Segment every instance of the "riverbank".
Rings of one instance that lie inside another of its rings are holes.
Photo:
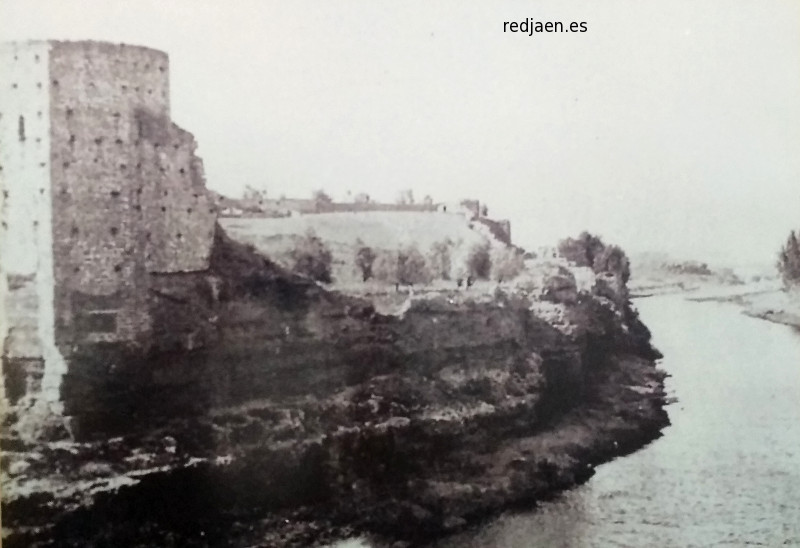
[[[658,364],[670,375],[665,381],[668,394],[678,398],[668,409],[671,424],[660,439],[641,450],[598,467],[592,480],[530,511],[505,513],[485,524],[436,543],[436,548],[460,548],[557,546],[567,548],[594,546],[800,546],[800,498],[800,453],[800,406],[796,395],[800,392],[800,334],[796,330],[745,316],[736,306],[722,303],[689,301],[680,295],[639,299],[635,303],[664,357]]]
[[[762,291],[754,291],[733,295],[712,296],[703,298],[696,298],[691,300],[704,301],[729,302],[737,305],[743,308],[743,313],[749,316],[784,325],[800,328],[800,291],[796,291],[781,289],[773,289]]]
[[[216,318],[206,347],[138,360],[115,353],[95,354],[69,382],[76,438],[30,444],[4,432],[2,440],[3,533],[5,546],[245,546],[308,546],[363,533],[414,545],[453,532],[511,506],[528,505],[590,478],[594,465],[637,448],[657,437],[668,421],[664,410],[663,375],[655,366],[649,332],[622,295],[585,293],[563,292],[564,300],[544,300],[500,287],[490,295],[456,291],[409,300],[402,314],[382,315],[366,301],[330,292],[289,275],[239,245],[222,238],[212,258],[212,273],[219,282],[203,306]],[[188,288],[171,288],[170,318],[186,317],[200,309]],[[109,379],[104,364],[113,358],[118,378]]]

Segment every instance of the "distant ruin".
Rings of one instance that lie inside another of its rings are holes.
[[[0,70],[5,77],[0,94],[0,173],[2,225],[0,232],[0,335],[3,357],[4,394],[12,405],[21,399],[24,406],[36,401],[58,402],[60,378],[67,372],[70,354],[86,343],[118,343],[146,348],[154,325],[148,297],[154,278],[206,270],[212,247],[217,210],[205,187],[202,161],[195,154],[195,138],[170,121],[168,57],[165,53],[148,48],[98,42],[32,41],[0,45]]]

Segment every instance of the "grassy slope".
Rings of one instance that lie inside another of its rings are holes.
[[[470,229],[468,222],[461,215],[439,213],[393,212],[365,212],[361,213],[330,213],[295,217],[254,219],[236,218],[222,219],[221,224],[230,236],[240,241],[253,244],[259,251],[283,266],[290,266],[290,253],[297,241],[311,228],[332,250],[334,261],[333,275],[336,281],[345,284],[361,280],[354,262],[357,239],[361,239],[365,244],[377,250],[396,250],[408,244],[415,244],[425,254],[434,243],[448,238],[455,243],[453,255],[453,265],[463,261],[472,246],[488,239],[480,230]]]

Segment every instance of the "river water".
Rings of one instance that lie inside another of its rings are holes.
[[[689,302],[676,295],[637,300],[636,305],[653,334],[653,341],[665,356],[660,366],[668,372],[667,390],[679,400],[667,408],[672,425],[664,430],[663,437],[634,453],[601,466],[591,480],[530,512],[503,515],[493,521],[440,542],[435,548],[627,547],[800,546],[800,332],[792,328],[744,316],[734,304]],[[349,546],[368,546],[357,541]]]
[[[663,437],[636,453],[601,466],[590,481],[531,512],[504,515],[478,529],[444,540],[436,548],[502,547],[515,548],[547,546],[568,547],[604,547],[773,546],[800,545],[800,331],[744,316],[731,304],[689,302],[673,295],[639,300],[636,305],[653,334],[655,344],[665,356],[660,366],[672,376],[667,381],[668,391],[680,400],[667,408],[673,425],[664,430]]]

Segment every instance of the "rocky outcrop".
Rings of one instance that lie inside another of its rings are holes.
[[[2,440],[4,543],[11,546],[89,546],[168,545],[191,546],[302,546],[358,531],[416,543],[449,532],[511,505],[530,503],[591,476],[592,465],[651,441],[666,423],[660,372],[654,367],[648,332],[631,308],[585,292],[552,303],[498,291],[489,297],[454,291],[411,302],[402,317],[377,314],[370,303],[330,292],[289,274],[219,234],[208,273],[159,289],[152,298],[164,302],[163,329],[170,334],[169,321],[195,335],[190,349],[186,337],[165,337],[147,357],[118,346],[86,348],[65,382],[65,403],[74,440],[28,445],[8,434]]]

